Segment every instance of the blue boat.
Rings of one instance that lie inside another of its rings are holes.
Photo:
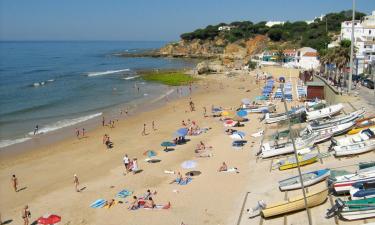
[[[375,179],[365,181],[357,182],[353,184],[351,189],[350,190],[351,199],[353,200],[370,198],[374,198],[375,196]]]

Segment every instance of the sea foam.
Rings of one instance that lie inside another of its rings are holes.
[[[122,69],[120,70],[112,70],[100,72],[89,72],[87,75],[88,77],[99,76],[113,74],[123,72],[130,71],[130,69]]]
[[[31,139],[31,137],[25,137],[23,138],[16,139],[10,140],[1,140],[0,143],[0,148],[2,148],[12,145],[24,142]]]

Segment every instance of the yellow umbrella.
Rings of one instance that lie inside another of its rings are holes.
[[[235,116],[235,113],[232,111],[223,111],[221,115],[227,117],[231,117]]]

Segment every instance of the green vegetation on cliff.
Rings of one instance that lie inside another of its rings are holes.
[[[149,81],[156,82],[172,86],[175,86],[186,85],[197,80],[197,79],[191,76],[186,74],[182,71],[170,71],[164,70],[166,71],[150,71],[142,72],[141,75],[144,80]]]
[[[308,46],[319,50],[320,51],[326,48],[327,44],[331,42],[334,35],[339,33],[341,28],[341,22],[351,20],[351,10],[347,11],[343,11],[338,13],[328,13],[322,20],[316,19],[312,24],[307,24],[305,21],[287,22],[282,25],[275,25],[271,27],[267,27],[265,22],[254,23],[249,21],[233,22],[229,24],[223,23],[216,25],[210,25],[203,29],[198,29],[192,32],[183,34],[179,37],[184,40],[190,41],[194,39],[207,40],[213,40],[217,37],[220,37],[231,43],[243,39],[251,38],[258,34],[267,35],[273,42],[287,42],[294,43],[298,46]],[[229,26],[232,28],[228,31],[220,31],[217,29],[221,26]],[[364,13],[356,12],[356,20],[361,18],[366,15]]]

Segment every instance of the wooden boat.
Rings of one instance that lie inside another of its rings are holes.
[[[285,170],[295,168],[297,167],[297,162],[295,156],[291,156],[283,160],[280,160],[274,164],[274,167],[278,167],[280,171],[281,170]],[[299,155],[298,157],[299,165],[302,166],[308,165],[314,163],[318,161],[318,154],[306,154],[304,155]]]
[[[327,217],[334,216],[332,215],[337,214],[342,218],[348,220],[357,220],[362,219],[371,218],[375,217],[375,198],[369,198],[367,199],[362,199],[356,200],[344,201],[341,199],[337,199],[335,204],[327,213]]]
[[[333,147],[334,155],[337,156],[344,156],[351,155],[360,154],[374,150],[375,150],[375,138],[374,138],[367,140],[356,143],[351,144],[347,145],[339,146],[335,146]]]
[[[265,158],[273,157],[274,156],[293,153],[294,152],[294,148],[292,142],[285,142],[287,143],[278,144],[271,146],[270,143],[266,143],[262,144],[261,148],[260,157]],[[299,150],[307,147],[310,145],[314,144],[314,141],[318,134],[312,133],[311,134],[300,137],[295,140],[295,145],[297,150]]]
[[[374,166],[363,169],[361,169],[354,173],[344,173],[341,175],[334,175],[336,171],[331,171],[331,174],[328,180],[329,185],[332,186],[336,193],[339,194],[348,193],[353,184],[357,182],[363,182],[375,179],[375,166]]]
[[[337,138],[332,138],[332,146],[339,146],[348,145],[365,141],[375,136],[375,127],[373,128],[368,128],[356,134],[351,135],[343,137]]]
[[[375,128],[375,116],[371,116],[373,117],[368,117],[357,121],[354,128],[347,133],[351,135],[354,134],[355,134],[363,130],[363,129],[370,128],[370,127]]]
[[[316,121],[316,120],[310,122],[309,125],[310,125],[312,130],[316,130],[334,126],[336,125],[343,124],[349,122],[354,121],[359,118],[362,117],[365,112],[365,110],[361,109],[362,110],[358,110],[347,115],[341,116],[337,116],[329,119],[321,120]]]
[[[326,179],[330,174],[330,170],[328,169],[321,169],[323,170],[319,170],[305,173],[302,174],[303,183],[305,187],[307,187],[315,184]],[[301,188],[300,178],[299,176],[295,176],[281,181],[279,181],[279,189],[282,191],[297,189]]]
[[[261,215],[265,218],[276,216],[301,210],[305,208],[303,196],[296,196],[298,197],[291,198],[287,201],[284,201],[266,206],[265,208],[261,210]],[[307,206],[310,208],[321,204],[325,202],[327,198],[328,194],[328,189],[326,189],[319,191],[315,192],[311,192],[306,195],[307,201]]]
[[[375,179],[372,179],[372,180],[361,182],[357,182],[353,184],[350,190],[351,201],[352,200],[368,198],[375,198]]]
[[[307,116],[307,120],[310,121],[324,118],[334,116],[332,115],[338,114],[343,108],[343,106],[340,102],[339,104],[333,105],[322,109],[309,112],[306,112]]]

